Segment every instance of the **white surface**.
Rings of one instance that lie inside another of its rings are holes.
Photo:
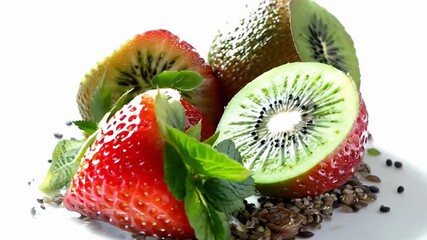
[[[60,235],[63,240],[86,239],[130,239],[130,235],[97,222],[83,223],[77,220],[75,215],[60,209],[40,210],[27,183],[33,178],[40,179],[49,167],[47,161],[56,142],[52,133],[68,131],[65,122],[79,117],[74,99],[79,81],[87,70],[127,39],[140,32],[160,28],[168,29],[190,43],[205,57],[215,31],[227,18],[237,14],[235,9],[241,2],[228,0],[208,1],[100,1],[75,1],[19,0],[0,2],[0,26],[1,114],[0,121],[2,141],[1,149],[2,171],[0,175],[0,185],[2,189],[1,205],[4,219],[1,234],[31,239],[56,239]],[[383,179],[378,201],[356,214],[335,214],[331,222],[324,223],[322,229],[316,232],[316,239],[427,239],[427,208],[424,200],[427,196],[427,164],[425,152],[427,129],[424,125],[427,97],[425,92],[427,41],[424,31],[427,18],[423,2],[418,0],[394,1],[318,0],[338,17],[352,35],[358,52],[362,76],[362,90],[370,115],[370,129],[375,139],[374,145],[384,153],[380,157],[366,159],[371,163],[374,172]],[[387,157],[404,162],[403,169],[386,168],[383,163]],[[380,214],[377,210],[381,204],[391,206],[391,213]],[[394,192],[398,185],[405,185],[405,192],[399,195]],[[35,205],[38,213],[35,218],[31,217],[29,209]]]

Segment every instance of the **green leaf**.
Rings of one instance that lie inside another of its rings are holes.
[[[160,88],[171,88],[176,89],[180,91],[190,91],[195,89],[204,83],[204,79],[201,75],[193,71],[183,70],[181,71],[164,71],[158,74],[153,77],[152,82],[154,85]]]
[[[133,88],[131,89],[130,89],[123,94],[122,95],[114,104],[110,111],[109,110],[108,117],[106,118],[106,122],[107,121],[119,110],[126,104],[130,102],[135,96],[134,91],[135,89]]]
[[[99,127],[98,128],[98,123],[93,121],[79,120],[75,121],[72,122],[79,128],[79,129],[83,131],[85,136],[89,136],[93,134]]]
[[[101,79],[101,80],[94,93],[92,96],[90,104],[90,108],[94,122],[98,122],[103,118],[105,114],[109,112],[112,106],[112,92],[111,90],[106,88],[105,85],[105,71],[104,74]]]
[[[214,148],[220,152],[226,154],[232,159],[240,163],[242,163],[242,161],[240,153],[235,147],[235,145],[233,141],[229,139],[226,139],[217,144]]]
[[[187,135],[192,137],[200,141],[201,135],[201,122],[200,120],[197,124],[192,126],[185,131]]]
[[[209,145],[212,146],[213,146],[217,139],[218,139],[219,135],[220,132],[218,131],[214,133],[214,134],[204,141],[204,143]]]
[[[166,131],[166,127],[169,126],[176,128],[183,131],[185,127],[185,123],[186,119],[185,109],[179,101],[173,100],[169,101],[168,96],[167,96],[159,91],[155,98],[155,111],[157,123],[164,137],[167,137]]]
[[[164,164],[164,179],[167,185],[170,192],[174,195],[176,199],[180,201],[184,200],[185,194],[185,181],[187,174],[187,170],[185,165],[179,155],[176,151],[170,144],[166,143],[165,145]]]
[[[197,174],[201,174],[210,177],[233,181],[242,181],[247,179],[252,174],[239,163],[229,158],[226,154],[219,152],[209,145],[208,144],[202,143],[195,139],[176,129],[167,126],[166,130],[168,142],[175,147],[175,148],[180,154],[183,159],[193,170]]]
[[[185,208],[186,214],[191,225],[195,232],[196,238],[202,240],[218,240],[229,239],[230,234],[229,231],[228,222],[224,214],[216,212],[213,208],[209,207],[202,194],[196,187],[196,184],[191,176],[186,177],[186,185]]]
[[[239,182],[235,182],[213,178],[206,180],[204,184],[204,193],[206,198],[212,206],[217,210],[223,212],[230,213],[244,208],[243,200],[255,194],[255,187],[254,182],[252,177],[248,177],[245,181]]]
[[[39,188],[43,193],[49,194],[61,189],[71,182],[73,176],[77,170],[80,162],[76,162],[75,159],[79,152],[83,144],[83,141],[71,140],[60,140],[57,144],[52,154],[52,162],[49,170],[42,183]]]
[[[372,156],[377,156],[381,154],[381,153],[378,149],[374,148],[368,148],[367,151],[368,154]]]

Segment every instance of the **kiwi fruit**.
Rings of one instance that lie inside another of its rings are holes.
[[[340,21],[326,9],[312,0],[291,0],[289,7],[290,9],[291,31],[297,51],[302,61],[311,61],[329,64],[351,75],[357,86],[360,87],[360,73],[359,64],[353,40]]]
[[[94,94],[98,87],[102,84],[105,91],[111,93],[111,103],[116,102],[122,94],[133,88],[133,94],[136,95],[150,89],[156,89],[157,87],[152,81],[154,76],[164,71],[178,71],[185,70],[197,72],[205,79],[202,85],[196,89],[190,91],[182,92],[182,96],[203,113],[212,124],[216,125],[223,111],[223,107],[219,100],[217,80],[211,68],[207,63],[194,48],[194,47],[171,32],[163,29],[156,29],[143,32],[135,35],[116,49],[109,55],[105,57],[86,73],[80,83],[77,95],[77,101],[79,110],[81,115],[84,120],[95,120],[91,111],[91,104]]]
[[[238,21],[231,21],[220,28],[211,45],[208,55],[208,61],[217,76],[223,96],[222,101],[224,105],[244,86],[258,76],[274,67],[290,62],[319,62],[331,65],[351,75],[357,86],[360,87],[360,75],[358,59],[352,39],[338,19],[323,7],[311,0],[260,0],[256,6],[248,5],[247,14]]]
[[[242,161],[245,167],[253,172],[253,177],[258,189],[266,188],[270,192],[279,191],[275,186],[282,189],[281,183],[288,181],[304,174],[321,162],[343,143],[354,124],[359,112],[359,91],[349,75],[328,64],[313,62],[296,62],[282,65],[274,68],[260,75],[241,89],[228,103],[217,127],[219,134],[217,142],[227,139],[233,140],[242,157]]]
[[[230,21],[220,27],[217,34],[212,41],[208,54],[208,62],[212,67],[218,78],[220,87],[222,94],[222,101],[224,105],[244,86],[249,82],[264,72],[274,67],[290,62],[300,61],[299,56],[294,46],[290,28],[289,0],[262,0],[256,4],[248,5],[244,10],[247,12],[237,21]]]

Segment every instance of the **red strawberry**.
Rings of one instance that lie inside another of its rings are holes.
[[[85,154],[77,171],[64,197],[64,206],[69,210],[78,212],[93,219],[102,220],[127,231],[134,233],[143,233],[148,236],[182,238],[194,238],[194,232],[189,223],[184,210],[184,203],[176,200],[164,181],[163,158],[164,144],[156,120],[154,95],[147,92],[137,96],[120,110],[103,126],[95,141]],[[204,116],[185,100],[181,100],[186,110],[186,114],[188,118],[187,127],[202,120],[202,129],[204,138],[212,133],[214,127],[209,125]]]
[[[112,93],[113,102],[119,98],[123,93],[132,88],[138,91],[143,92],[149,89],[154,89],[158,87],[152,82],[152,78],[156,75],[164,71],[176,71],[187,70],[199,73],[205,80],[201,86],[197,88],[185,93],[186,98],[203,113],[213,124],[217,123],[222,113],[223,108],[220,102],[218,93],[217,80],[211,68],[205,61],[188,42],[182,40],[177,36],[167,30],[159,29],[144,32],[136,35],[124,43],[109,56],[100,61],[96,66],[87,73],[81,82],[77,96],[78,107],[84,120],[94,120],[91,111],[91,100],[94,93],[100,84],[102,79],[104,82],[103,87]]]

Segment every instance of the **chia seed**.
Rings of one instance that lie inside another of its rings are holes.
[[[402,162],[398,161],[396,161],[395,163],[394,161],[394,166],[397,168],[401,168],[403,166]]]
[[[380,191],[378,187],[371,185],[373,186],[370,186],[368,187],[371,192],[374,193],[379,193],[379,191]]]
[[[403,193],[404,191],[404,187],[403,186],[399,186],[397,189],[398,194],[399,193]]]
[[[61,133],[54,133],[54,137],[58,139],[62,139],[63,138],[63,134]]]
[[[386,162],[387,167],[388,166],[392,166],[393,165],[393,161],[391,159],[387,159]]]
[[[381,205],[379,209],[380,212],[385,213],[390,211],[390,207],[382,205]]]

